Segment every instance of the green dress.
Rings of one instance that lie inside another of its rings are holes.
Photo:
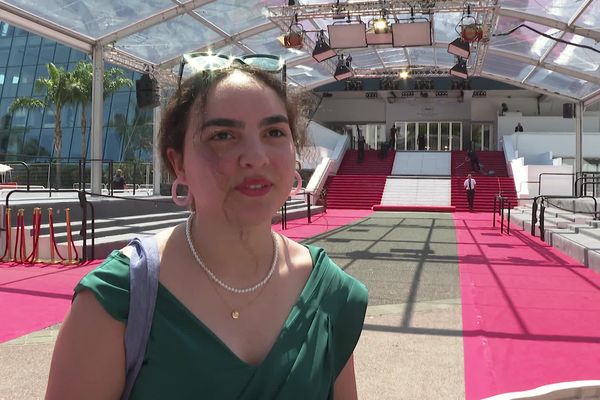
[[[159,284],[155,313],[144,361],[131,395],[130,399],[201,399],[220,400],[239,399],[243,400],[272,399],[290,400],[297,399],[333,399],[333,384],[355,348],[361,332],[367,305],[367,289],[363,284],[341,270],[327,255],[323,249],[307,245],[313,261],[313,269],[298,300],[292,309],[275,343],[262,363],[256,366],[250,365],[238,358],[226,345],[163,286]],[[108,313],[119,321],[127,322],[129,301],[129,258],[115,250],[102,265],[84,277],[75,289],[76,293],[86,289],[91,290]]]

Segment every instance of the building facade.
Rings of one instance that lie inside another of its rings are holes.
[[[33,34],[0,21],[0,160],[16,160],[30,162],[45,162],[50,158],[60,157],[65,162],[77,162],[82,156],[81,110],[79,106],[69,105],[64,108],[61,115],[62,139],[61,155],[54,154],[54,135],[55,115],[51,109],[22,110],[10,115],[7,110],[16,98],[43,96],[34,91],[34,83],[39,77],[48,76],[47,64],[52,63],[70,72],[78,61],[88,58],[87,54]],[[135,85],[131,88],[124,88],[105,99],[104,108],[103,141],[103,159],[124,162],[135,160],[145,162],[152,162],[152,109],[138,109],[136,100]],[[91,103],[87,110],[88,120],[86,138],[87,155],[90,155]],[[124,70],[127,77],[135,81],[139,77],[138,73]]]

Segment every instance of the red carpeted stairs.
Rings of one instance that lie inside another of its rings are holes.
[[[477,154],[482,168],[480,172],[472,172],[470,161],[467,160],[467,151],[452,151],[452,170],[451,205],[455,206],[457,211],[468,211],[468,206],[464,182],[468,173],[471,173],[477,184],[475,197],[474,208],[475,211],[493,211],[493,206],[494,198],[500,191],[504,197],[509,199],[514,208],[517,204],[517,196],[513,178],[508,176],[504,153],[501,151],[478,151]]]
[[[377,150],[366,150],[363,162],[357,163],[357,150],[347,150],[339,169],[337,175],[329,177],[327,183],[327,207],[334,209],[371,209],[372,205],[380,204],[387,176],[390,175],[393,165],[395,153],[391,152],[383,159],[379,159]]]

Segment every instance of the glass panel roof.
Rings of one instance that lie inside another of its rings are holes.
[[[331,78],[331,73],[325,68],[321,64],[315,63],[308,64],[298,65],[287,69],[288,78],[292,80],[296,83],[301,86],[309,86],[317,82],[326,80]]]
[[[264,7],[269,6],[280,5],[281,1],[269,0],[271,1],[257,0],[229,0],[210,3],[196,10],[197,13],[211,22],[230,35],[243,31],[254,26],[261,25],[269,22]]]
[[[587,73],[600,78],[600,73],[599,69],[600,63],[600,53],[588,49],[570,45],[563,43],[558,43],[553,49],[547,60],[557,65]],[[569,42],[589,46],[600,51],[600,46],[594,40],[570,33],[568,33],[562,38]]]
[[[504,76],[511,79],[522,81],[535,67],[535,66],[514,60],[514,59],[495,54],[488,52],[484,63],[483,70],[484,72],[488,72],[500,76]]]
[[[575,0],[500,0],[499,4],[502,8],[511,9],[522,11],[530,14],[537,15],[547,16],[566,23],[584,2]]]
[[[588,7],[584,12],[577,20],[576,25],[594,30],[600,32],[600,2],[594,0]]]
[[[553,92],[562,92],[567,94],[572,97],[582,98],[600,89],[600,85],[595,84],[553,71],[540,68],[536,68],[533,74],[527,79],[526,83],[545,88]]]
[[[540,35],[526,28],[521,28],[506,36],[495,36],[491,38],[490,47],[501,50],[524,55],[525,56],[538,59],[555,43],[555,41]],[[498,20],[494,34],[505,33],[525,22],[527,26],[531,27],[554,37],[560,37],[560,30],[520,19],[509,17],[501,16]]]
[[[408,65],[408,61],[407,56],[404,49],[396,48],[383,48],[378,50],[381,58],[386,68],[392,68],[405,67]]]
[[[433,20],[434,34],[433,38],[435,43],[444,42],[449,43],[458,37],[458,35],[456,31],[456,27],[462,16],[462,13],[441,13],[434,16]]]
[[[434,56],[433,47],[414,47],[412,48],[407,48],[408,56],[410,60],[411,65],[435,65],[433,54]]]
[[[141,66],[158,66],[164,64],[168,72],[183,53],[213,47],[214,52],[238,55],[254,52],[280,55],[289,62],[300,60],[300,64],[289,67],[290,82],[313,87],[331,79],[331,70],[315,62],[311,56],[315,34],[311,32],[302,49],[287,49],[276,39],[288,29],[294,11],[300,16],[299,21],[306,30],[324,29],[333,22],[331,11],[336,7],[336,0],[297,0],[295,8],[287,8],[285,0],[0,0],[0,15],[7,15],[6,22],[20,24],[23,29],[41,33],[50,39],[88,49],[96,43],[106,46],[111,62],[142,71]],[[562,43],[522,27],[509,35],[495,36],[524,24],[552,37],[588,46],[600,51],[600,0],[477,0],[477,12],[473,14],[489,36],[472,49],[468,62],[470,70],[477,71],[480,65],[483,73],[521,81],[528,77],[522,85],[550,90],[575,99],[587,96],[598,90],[600,54],[596,51]],[[457,38],[457,25],[466,12],[459,1],[445,2],[431,2],[433,11],[428,17],[432,20],[434,45],[430,47],[396,48],[381,46],[342,52],[353,56],[353,65],[360,69],[375,68],[382,73],[411,66],[449,68],[456,63],[455,57],[447,53],[447,44]],[[341,2],[344,9],[364,10],[366,6],[375,11],[383,2],[374,0],[350,0]],[[418,2],[399,1],[384,3],[391,5],[390,18],[408,18],[409,5]],[[375,14],[355,11],[352,15],[368,22]],[[502,56],[503,51],[510,53],[510,57]],[[41,22],[44,29],[35,30]],[[422,16],[415,7],[415,16]],[[555,72],[553,65],[562,72]]]
[[[382,68],[383,64],[378,56],[375,48],[368,48],[357,51],[353,51],[350,53],[352,56],[352,66],[356,68],[366,69],[371,68]]]
[[[199,24],[197,20],[188,15],[183,15],[164,22],[142,31],[136,33],[117,42],[116,47],[124,50],[143,59],[154,60],[161,62],[180,56],[185,53],[190,52],[206,45],[213,41],[221,40],[223,37],[210,29],[205,25]]]
[[[113,31],[128,25],[133,22],[152,15],[174,5],[170,0],[135,0],[131,1],[111,0],[44,0],[42,5],[39,0],[10,0],[9,3],[35,15],[56,23],[59,25],[93,38],[98,38]]]

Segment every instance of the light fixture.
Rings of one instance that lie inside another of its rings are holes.
[[[296,13],[292,22],[289,27],[288,32],[278,38],[284,47],[288,48],[301,49],[303,46],[304,34],[304,30],[302,26],[298,22],[298,17]]]
[[[403,70],[399,73],[399,77],[402,79],[407,79],[409,77],[409,73],[408,70]]]
[[[457,38],[452,42],[448,46],[448,53],[452,54],[465,59],[469,58],[470,54],[470,47],[469,43],[465,41],[461,38]]]
[[[432,46],[431,22],[429,20],[425,19],[421,21],[415,21],[415,18],[411,18],[409,22],[397,22],[393,24],[391,28],[393,39],[393,47],[404,47],[427,46]]]
[[[321,62],[337,55],[335,51],[331,49],[329,45],[325,40],[324,31],[322,30],[317,33],[317,38],[315,47],[313,51],[312,56],[317,62]]]
[[[334,49],[356,48],[367,47],[366,32],[366,26],[363,22],[353,23],[349,20],[348,21],[339,23],[337,22],[327,26],[328,30],[329,42],[330,47]]]
[[[473,24],[463,25],[461,32],[461,38],[465,41],[470,43],[472,42],[476,42],[480,41],[483,37],[483,29],[481,25],[476,23],[471,23]]]
[[[466,62],[466,60],[459,58],[459,60],[455,66],[450,69],[450,75],[458,77],[466,80],[468,77]]]
[[[372,20],[373,29],[374,33],[379,34],[387,33],[390,31],[390,27],[389,23],[386,18],[382,16],[383,17],[377,18]]]
[[[352,57],[349,55],[345,60],[343,55],[338,56],[338,57],[338,63],[334,74],[334,78],[339,81],[339,80],[343,80],[353,76],[353,72],[351,68]]]

